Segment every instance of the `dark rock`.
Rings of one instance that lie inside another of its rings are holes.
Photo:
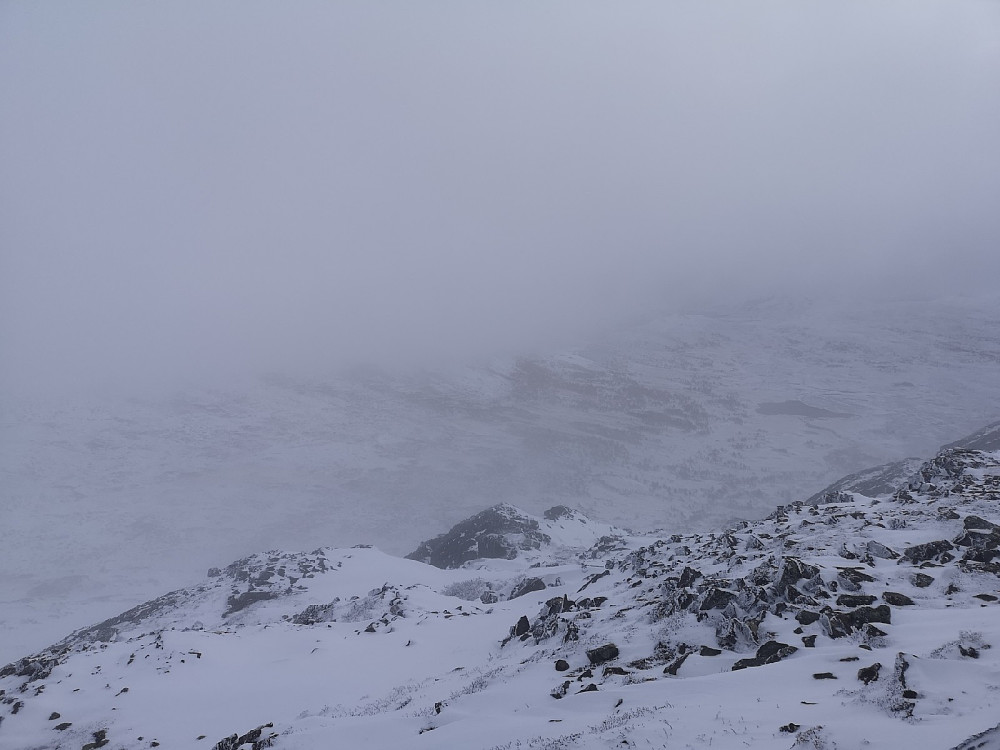
[[[54,729],[59,731],[63,731],[67,729],[72,726],[72,722],[64,722],[55,726]]]
[[[914,605],[914,601],[909,597],[900,593],[890,591],[886,591],[882,595],[883,600],[888,604],[894,606],[910,606]]]
[[[545,590],[546,585],[542,579],[536,577],[532,577],[526,579],[518,584],[512,589],[509,599],[514,599],[532,592]]]
[[[912,563],[915,564],[936,559],[941,562],[947,562],[954,558],[947,553],[954,548],[950,541],[944,540],[938,540],[909,547],[903,551],[903,558]]]
[[[573,517],[575,514],[571,508],[563,505],[556,505],[544,511],[543,516],[546,520],[550,520],[554,521],[566,517]]]
[[[922,573],[912,573],[909,579],[914,586],[920,588],[925,588],[931,585],[935,580],[932,576]]]
[[[491,590],[487,590],[482,593],[480,597],[480,601],[484,604],[493,604],[498,603],[500,599],[499,595],[495,592]]]
[[[975,659],[979,659],[979,651],[974,647],[970,646],[966,647],[959,645],[959,651],[962,656]]]
[[[558,659],[555,663],[555,667],[556,671],[562,672],[568,670],[570,667],[569,663],[563,659]]]
[[[586,654],[591,664],[595,666],[619,657],[619,648],[613,643],[608,643],[594,649],[587,650]]]
[[[722,651],[718,649],[703,645],[700,649],[699,654],[706,657],[711,656],[716,656],[721,655]]]
[[[842,637],[866,624],[873,623],[891,624],[891,611],[888,605],[880,605],[874,608],[866,606],[859,607],[849,612],[833,612],[828,617],[828,634],[834,638]]]
[[[861,629],[861,631],[866,638],[876,638],[885,637],[887,633],[874,625],[870,623],[866,623]]]
[[[570,680],[565,681],[559,686],[553,690],[550,694],[553,698],[557,699],[561,699],[566,695],[571,684]]]
[[[234,734],[221,740],[213,746],[211,750],[243,750],[242,746],[249,743],[253,750],[260,750],[271,746],[278,735],[273,732],[264,733],[264,729],[273,728],[273,722],[260,726],[242,735]]]
[[[272,591],[247,591],[240,594],[228,597],[227,602],[227,609],[222,616],[227,616],[242,610],[255,603],[261,601],[270,600],[276,598],[278,594]]]
[[[976,598],[986,602],[993,602],[998,601],[998,597],[991,594],[982,593],[974,595],[974,598]]]
[[[819,576],[819,568],[805,563],[794,557],[786,557],[783,561],[780,574],[773,587],[775,594],[782,596],[787,594],[789,588],[801,580],[809,581]]]
[[[207,577],[213,578],[222,576],[222,570],[217,567],[210,567],[207,572]]]
[[[842,594],[837,597],[836,602],[838,606],[850,607],[852,608],[862,606],[869,605],[875,602],[876,598],[875,596],[859,594]]]
[[[1000,532],[1000,526],[978,516],[970,514],[964,518],[963,525],[966,530],[972,530],[992,532]]]
[[[801,725],[789,722],[789,724],[781,726],[779,729],[780,732],[787,733],[793,733],[800,729]]]
[[[702,611],[723,609],[731,602],[737,598],[737,592],[713,586],[709,588],[708,592],[702,601],[700,608]]]
[[[593,692],[598,691],[598,687],[593,683],[589,683],[589,684],[577,692],[580,693]]]
[[[863,572],[860,568],[854,567],[845,567],[843,568],[838,568],[838,577],[844,581],[858,587],[861,583],[868,583],[876,581],[873,577]]]
[[[603,671],[603,676],[607,677],[612,675],[623,676],[630,674],[630,672],[623,668],[618,666],[606,666]]]
[[[48,719],[50,721],[52,721],[60,718],[61,716],[62,715],[57,712],[52,712]]]
[[[690,651],[682,654],[663,669],[663,673],[673,676],[676,676],[678,671],[690,655]]]
[[[512,635],[515,637],[519,637],[529,632],[531,628],[530,622],[526,616],[521,616],[512,630]]]
[[[758,648],[755,657],[739,660],[733,665],[732,670],[735,671],[741,669],[775,663],[798,651],[797,647],[771,640],[767,642]]]
[[[803,636],[801,640],[802,640],[804,647],[810,648],[814,648],[816,642],[817,636],[814,634],[806,636]]]
[[[881,663],[877,662],[869,666],[859,669],[857,675],[858,680],[867,685],[874,681],[877,681],[882,667]]]
[[[405,557],[433,565],[440,568],[456,568],[473,559],[488,558],[511,559],[516,557],[519,550],[536,549],[550,542],[550,538],[538,530],[538,522],[528,517],[518,509],[508,504],[498,504],[457,524],[446,533],[424,542],[413,552]]]
[[[678,584],[678,588],[687,588],[692,586],[702,575],[699,571],[687,566],[685,566],[681,574]]]
[[[795,614],[796,621],[803,625],[809,625],[820,619],[820,614],[809,610],[802,610]]]
[[[822,673],[815,673],[812,675],[814,679],[819,680],[838,679],[833,673],[829,672],[824,672]]]
[[[970,546],[963,555],[962,560],[963,565],[968,563],[985,564],[985,566],[990,566],[995,558],[1000,557],[1000,550]]]

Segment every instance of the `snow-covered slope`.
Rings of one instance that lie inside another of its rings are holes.
[[[538,748],[674,747],[835,748],[987,748],[996,745],[1000,699],[1000,452],[949,447],[887,493],[872,497],[841,490],[817,505],[792,502],[765,518],[707,532],[668,535],[627,533],[558,507],[540,517],[502,505],[437,539],[495,537],[458,568],[437,567],[365,547],[254,555],[212,572],[202,584],[162,596],[0,669],[0,746],[15,748],[275,747]]]
[[[56,401],[0,401],[0,568],[0,662],[57,639],[66,629],[99,620],[166,589],[190,585],[208,568],[271,546],[297,549],[368,542],[396,555],[411,552],[417,544],[491,504],[510,503],[536,516],[559,503],[620,526],[688,531],[711,528],[732,518],[763,517],[774,505],[804,498],[846,473],[909,455],[927,455],[950,437],[999,417],[1000,303],[994,298],[936,299],[921,297],[912,302],[865,300],[776,301],[652,317],[563,354],[507,360],[458,372],[406,374],[367,371],[321,380],[277,378],[153,397]]]

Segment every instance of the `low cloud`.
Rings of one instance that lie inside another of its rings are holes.
[[[557,342],[648,308],[788,290],[879,289],[959,290],[998,278],[1000,167],[1000,7],[994,4],[886,3],[560,4],[228,2],[7,4],[0,11],[0,160],[0,375],[6,388],[202,376],[234,370],[325,368],[358,361],[414,362],[482,355]]]

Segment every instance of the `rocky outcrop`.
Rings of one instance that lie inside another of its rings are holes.
[[[442,568],[456,568],[472,560],[486,558],[514,559],[520,550],[537,549],[551,542],[551,537],[539,531],[539,523],[510,504],[498,504],[455,525],[446,533],[420,544],[417,549],[405,557]],[[547,511],[560,515],[562,506]]]

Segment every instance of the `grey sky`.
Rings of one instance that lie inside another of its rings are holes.
[[[943,278],[951,289],[1000,277],[1000,5],[992,2],[685,3],[495,2],[174,2],[6,2],[0,5],[0,380],[7,387],[216,372],[226,368],[326,366],[352,360],[476,355],[558,339],[654,304],[728,293],[892,279],[918,291]]]

